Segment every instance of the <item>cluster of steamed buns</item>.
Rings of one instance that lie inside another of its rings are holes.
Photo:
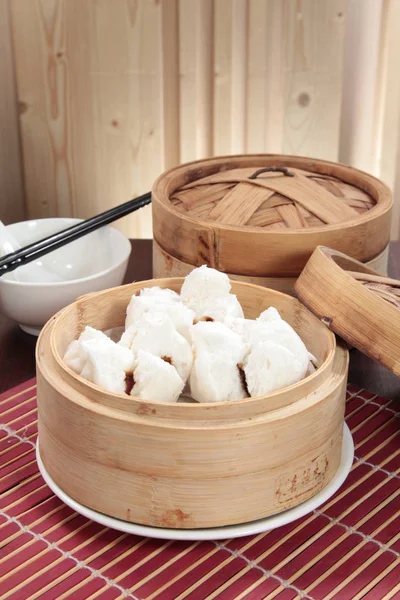
[[[119,342],[115,342],[102,332],[87,326],[78,339],[70,343],[64,357],[66,364],[77,373],[105,390],[151,400],[175,403],[184,390],[197,402],[216,402],[260,396],[302,380],[313,368],[311,361],[315,361],[294,329],[282,319],[275,308],[270,307],[255,320],[245,319],[242,308],[236,296],[230,293],[231,285],[228,276],[210,268],[203,266],[194,270],[185,278],[180,295],[171,290],[155,287],[142,289],[139,295],[133,295],[127,308],[124,332]]]

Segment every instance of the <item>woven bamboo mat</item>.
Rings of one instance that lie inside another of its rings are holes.
[[[130,598],[144,600],[216,599],[227,600],[293,599],[304,598],[317,600],[342,599],[386,600],[400,597],[400,448],[399,413],[391,402],[352,386],[348,387],[347,422],[354,438],[356,459],[349,476],[342,488],[320,509],[290,525],[259,535],[221,542],[165,542],[120,533],[91,522],[72,511],[53,495],[40,476],[35,460],[35,443],[37,435],[36,382],[32,380],[0,396],[0,600],[61,600],[65,598],[76,600]]]

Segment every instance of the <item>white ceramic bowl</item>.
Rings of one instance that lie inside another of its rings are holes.
[[[0,312],[16,321],[25,332],[36,335],[51,316],[84,294],[109,288],[120,285],[124,278],[131,249],[130,241],[118,230],[110,226],[105,226],[37,260],[36,265],[45,267],[45,274],[52,281],[38,280],[37,269],[29,271],[29,264],[0,278]],[[64,218],[51,218],[16,223],[6,227],[22,246],[45,237],[81,221],[80,219]]]

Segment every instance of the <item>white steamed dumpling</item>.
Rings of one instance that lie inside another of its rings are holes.
[[[186,382],[189,376],[193,361],[193,356],[190,344],[175,328],[174,324],[168,313],[158,312],[147,312],[142,315],[140,320],[128,327],[122,336],[119,345],[130,348],[136,356],[139,349],[143,350],[161,358],[170,363],[177,371],[182,380]]]
[[[186,277],[182,286],[180,295],[182,300],[188,304],[194,303],[198,301],[202,302],[211,297],[217,298],[226,296],[230,293],[231,285],[229,278],[225,273],[222,273],[215,269],[204,265],[191,271]]]
[[[271,307],[259,315],[258,320],[242,319],[231,319],[226,321],[227,325],[243,339],[246,345],[246,357],[244,371],[249,392],[251,396],[263,395],[299,381],[312,372],[312,365],[310,360],[316,360],[308,351],[304,343],[294,329],[285,321],[281,317],[276,308]]]
[[[266,323],[279,321],[283,320],[279,312],[275,307],[272,306],[262,312],[257,319],[257,321],[261,321]]]
[[[231,284],[227,275],[209,267],[203,266],[194,270],[185,278],[180,295],[171,290],[154,287],[142,289],[139,294],[132,296],[126,311],[125,331],[117,344],[102,332],[87,326],[76,341],[71,342],[64,356],[65,363],[78,374],[108,391],[163,402],[176,402],[183,392],[189,389],[193,400],[200,402],[220,402],[264,395],[297,382],[313,372],[315,359],[309,352],[298,334],[280,315],[276,308],[270,307],[255,320],[244,318],[243,310],[236,296],[231,293]]]
[[[214,322],[199,322],[193,328],[192,334],[194,357],[194,361],[189,381],[192,398],[200,402],[213,402],[242,399],[247,395],[242,379],[240,368],[245,355],[245,346],[241,338],[222,323]]]
[[[176,369],[170,364],[161,358],[149,352],[139,349],[137,353],[133,378],[133,386],[129,395],[138,397],[142,399],[153,400],[172,403],[177,401],[184,388],[184,382],[180,377]]]
[[[86,327],[78,339],[72,342],[69,346],[64,356],[64,360],[69,367],[77,373],[89,381],[108,391],[123,394],[126,388],[126,377],[127,373],[132,373],[134,365],[134,357],[132,352],[127,348],[122,347],[111,340],[103,333],[90,327]]]
[[[225,322],[231,329],[242,337],[247,345],[248,353],[258,342],[270,341],[282,346],[288,350],[295,356],[302,366],[303,375],[299,378],[303,378],[309,369],[310,360],[316,359],[309,353],[304,343],[294,329],[285,321],[281,318],[279,312],[273,307],[271,307],[262,313],[256,320],[244,319],[230,319]]]
[[[187,275],[181,289],[181,298],[184,304],[189,308],[194,311],[196,320],[210,320],[223,322],[226,318],[243,317],[243,310],[236,296],[230,293],[231,284],[227,275],[216,270],[203,265]]]
[[[248,319],[244,318],[227,318],[224,323],[234,332],[242,338],[247,345],[248,345],[251,338],[256,337],[260,329],[260,324],[255,320]]]
[[[283,346],[292,352],[301,363],[303,368],[304,374],[300,377],[303,378],[309,369],[310,360],[315,360],[312,354],[309,353],[303,341],[294,329],[286,321],[282,319],[276,308],[271,307],[258,316],[257,322],[263,323],[262,332],[265,337],[269,336],[270,339]]]
[[[149,313],[156,311],[165,313],[170,317],[177,331],[187,339],[190,340],[190,331],[195,317],[194,312],[183,304],[178,294],[171,290],[155,286],[150,288],[144,288],[139,295],[133,295],[128,305],[126,313],[125,328],[127,329],[132,325],[139,323],[143,315]]]
[[[245,374],[248,391],[252,397],[262,396],[284,387],[295,383],[301,380],[304,376],[304,370],[302,365],[292,352],[285,347],[272,341],[263,341],[255,344],[245,361],[243,369]]]
[[[64,360],[72,370],[79,374],[82,370],[84,366],[86,358],[85,354],[82,349],[82,343],[93,340],[97,340],[101,343],[108,343],[109,338],[102,332],[87,325],[77,340],[75,340],[70,343],[64,356]]]

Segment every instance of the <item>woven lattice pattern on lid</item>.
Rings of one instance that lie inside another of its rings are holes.
[[[398,309],[400,309],[400,281],[381,276],[355,272],[349,272],[352,276],[362,284],[366,288],[376,294],[384,300]]]
[[[196,219],[211,221],[234,226],[261,227],[268,230],[291,229],[309,229],[354,220],[375,205],[374,199],[362,190],[330,175],[311,172],[295,168],[268,167],[256,170],[252,167],[222,171],[210,176],[195,180],[175,191],[170,199],[176,210]]]

